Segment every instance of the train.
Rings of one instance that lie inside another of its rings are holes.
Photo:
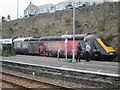
[[[40,37],[21,37],[12,39],[12,44],[14,52],[18,54],[25,54],[40,55],[57,57],[58,53],[60,57],[65,57],[67,53],[67,57],[69,58],[72,58],[73,52],[75,53],[75,58],[76,56],[76,48],[79,42],[81,43],[82,52],[81,53],[81,58],[83,58],[84,59],[86,54],[85,47],[85,43],[88,42],[88,43],[91,47],[91,49],[90,53],[91,59],[93,59],[98,60],[96,59],[103,60],[110,60],[116,57],[117,56],[116,51],[113,47],[111,47],[109,43],[102,38],[102,37],[95,34],[91,34],[89,33],[87,34],[78,34],[74,35],[75,40],[74,42],[73,40],[73,35],[64,35],[56,36]],[[73,41],[74,43],[73,45]],[[67,47],[67,51],[66,49]]]

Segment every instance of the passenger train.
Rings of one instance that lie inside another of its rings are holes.
[[[74,46],[74,50],[73,49],[73,35],[66,35],[56,36],[40,37],[30,37],[16,38],[12,40],[12,43],[14,51],[18,54],[35,54],[48,56],[52,56],[56,57],[58,53],[58,49],[59,51],[60,58],[61,57],[65,57],[66,53],[68,54],[67,55],[70,59],[72,56],[72,54],[73,50],[75,53],[75,57],[76,55],[76,47],[80,41],[82,49],[81,56],[81,58],[85,59],[85,43],[88,42],[88,43],[91,47],[91,59],[98,59],[102,60],[111,59],[115,57],[116,57],[116,53],[115,49],[114,49],[101,37],[97,35],[93,34],[76,34],[75,37]],[[66,46],[67,48],[67,52],[66,51]]]

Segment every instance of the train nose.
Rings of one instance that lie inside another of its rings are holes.
[[[108,54],[114,58],[117,57],[117,53],[115,52],[109,52]]]

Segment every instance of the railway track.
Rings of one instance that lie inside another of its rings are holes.
[[[69,90],[73,90],[69,88],[68,88],[55,85],[43,82],[42,82],[35,80],[20,76],[15,75],[8,73],[4,72],[0,72],[2,73],[2,81],[13,85],[21,88],[28,89],[32,90],[36,88],[36,89],[40,89],[38,88],[43,89],[41,88],[46,89],[55,89],[60,90],[58,89],[62,90],[61,89],[63,90],[68,89]]]
[[[8,84],[6,85],[10,87],[2,87],[5,88],[21,88],[22,89],[23,88],[25,90],[29,89],[27,88],[22,86],[14,83],[6,80],[2,80],[2,83],[6,84]]]

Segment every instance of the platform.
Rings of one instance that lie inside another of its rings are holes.
[[[16,55],[18,56],[3,57],[2,56],[0,60],[3,61],[7,61],[16,62],[29,64],[41,66],[44,66],[52,68],[56,68],[61,69],[74,71],[81,72],[91,73],[103,75],[112,76],[119,77],[118,70],[120,69],[119,64],[118,62],[113,62],[99,61],[95,61],[91,60],[90,62],[86,62],[85,60],[81,60],[81,62],[65,62],[65,59],[61,58],[58,60],[57,58],[49,57],[36,56],[24,55]]]

